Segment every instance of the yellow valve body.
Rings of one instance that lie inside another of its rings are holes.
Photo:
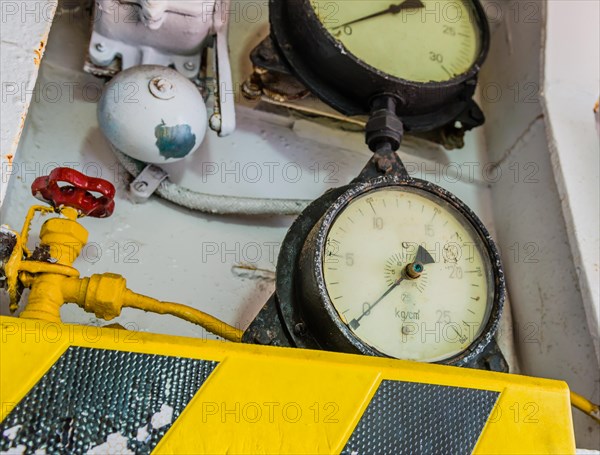
[[[32,290],[21,316],[25,318],[41,320],[54,323],[60,322],[60,307],[66,303],[76,303],[86,311],[94,313],[97,317],[109,321],[119,316],[124,306],[164,314],[170,314],[206,328],[217,335],[232,341],[240,341],[244,332],[197,309],[176,303],[163,302],[132,292],[126,288],[126,280],[120,275],[109,273],[79,279],[79,272],[72,266],[87,241],[88,233],[84,227],[77,223],[78,211],[69,207],[61,207],[61,214],[66,218],[53,218],[45,222],[40,233],[41,245],[48,247],[52,262],[31,260],[31,254],[26,247],[31,222],[36,212],[51,213],[55,209],[41,206],[32,206],[29,211],[20,236],[15,232],[16,244],[10,258],[4,266],[10,300],[10,308],[12,312],[16,311],[20,299],[19,284]]]
[[[51,257],[56,260],[59,264],[71,266],[77,258],[88,239],[88,231],[81,225],[72,219],[53,218],[44,223],[40,232],[40,238],[42,245],[49,245]]]
[[[33,274],[28,283],[31,289],[27,304],[21,316],[25,318],[38,319],[53,322],[60,322],[60,307],[67,301],[74,302],[73,298],[78,295],[79,280],[55,273],[49,273],[44,273]],[[49,247],[51,256],[58,265],[70,267],[79,255],[88,238],[88,231],[73,219],[52,218],[43,224],[40,234],[41,244]],[[26,261],[21,263],[22,268],[28,265]],[[40,267],[46,264],[35,264]],[[55,266],[48,263],[49,268]]]

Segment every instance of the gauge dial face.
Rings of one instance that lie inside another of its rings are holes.
[[[391,357],[428,362],[442,361],[463,352],[481,333],[489,319],[494,298],[494,289],[490,259],[483,241],[469,221],[447,202],[429,192],[411,187],[391,186],[369,191],[351,201],[335,218],[326,236],[322,262],[324,283],[330,300],[343,322],[362,342]]]
[[[320,21],[332,36],[344,46],[346,50],[370,66],[397,78],[419,83],[448,81],[468,71],[476,61],[481,48],[481,36],[471,0],[311,0],[311,4]]]

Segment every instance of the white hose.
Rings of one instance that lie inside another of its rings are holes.
[[[160,197],[182,207],[205,213],[227,215],[299,215],[311,201],[307,200],[289,199],[254,198],[232,196],[216,195],[197,192],[180,186],[172,182],[167,178],[161,183],[156,192]],[[147,165],[142,162],[134,159],[113,147],[113,151],[121,164],[135,179]]]

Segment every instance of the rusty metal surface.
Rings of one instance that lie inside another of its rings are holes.
[[[356,116],[349,117],[341,113],[333,116],[329,107],[315,96],[293,73],[292,69],[278,51],[270,35],[251,51],[250,57],[253,67],[253,72],[244,82],[242,86],[242,93],[248,100],[256,100],[260,99],[279,105],[283,104],[288,108],[303,114],[309,112],[317,118],[341,120],[339,127],[355,127],[357,123]],[[421,138],[443,146],[447,150],[459,149],[465,146],[464,138],[465,132],[482,124],[484,120],[484,116],[476,103],[470,100],[464,110],[454,122],[423,132],[407,131],[406,134]],[[311,98],[311,104],[316,105],[309,108],[304,102],[307,98]],[[364,121],[360,125],[364,127]]]
[[[257,99],[264,95],[269,98],[279,102],[284,102],[302,99],[309,95],[310,91],[292,74],[290,69],[276,49],[270,35],[252,50],[250,56],[253,66],[253,74],[243,83],[242,90],[243,95],[250,99]]]

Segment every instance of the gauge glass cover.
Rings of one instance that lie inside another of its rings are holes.
[[[467,218],[447,201],[427,191],[412,187],[397,186],[371,190],[351,200],[334,219],[325,239],[322,265],[323,279],[329,299],[342,321],[360,341],[390,357],[427,362],[443,361],[461,353],[481,334],[489,319],[494,299],[494,285],[491,262],[483,241]],[[421,264],[422,272],[412,272],[413,278],[407,274],[411,264]]]
[[[398,0],[393,3],[389,0],[311,0],[312,8],[323,26],[347,51],[371,67],[399,79],[420,83],[449,81],[466,72],[474,65],[481,50],[481,33],[471,0]]]

